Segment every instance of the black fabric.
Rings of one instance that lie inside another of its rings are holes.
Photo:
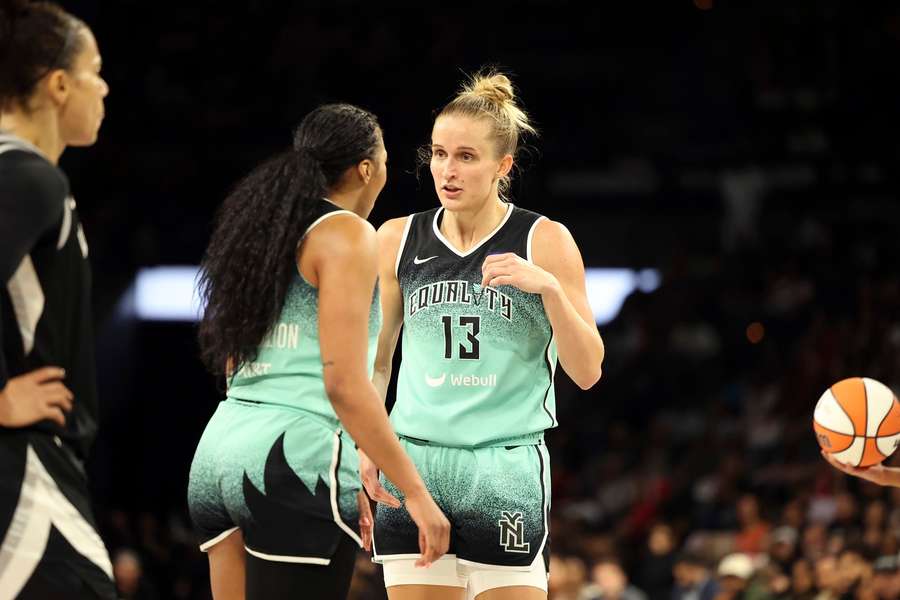
[[[401,271],[411,268],[418,272],[427,268],[418,266],[430,262],[429,267],[439,270],[448,270],[461,275],[469,268],[480,275],[481,266],[488,255],[511,252],[527,259],[528,241],[529,233],[537,220],[541,218],[539,214],[514,206],[508,218],[493,234],[485,238],[476,249],[470,251],[461,256],[444,243],[435,231],[440,227],[445,212],[441,207],[409,216],[413,220],[402,248],[399,264]]]
[[[90,294],[91,276],[87,255],[87,245],[65,175],[25,142],[9,135],[0,133],[0,389],[6,386],[8,379],[45,366],[57,366],[66,370],[64,384],[74,393],[74,407],[64,428],[47,419],[29,428],[57,435],[69,445],[81,460],[85,460],[97,429],[98,412]],[[16,272],[23,266],[33,267],[44,301],[34,334],[33,347],[27,351],[10,291],[10,285]],[[10,431],[0,427],[0,437]]]
[[[57,444],[50,435],[28,430],[18,430],[0,436],[0,540],[5,537],[18,503],[26,467],[27,447],[31,447],[61,492],[96,532],[97,526],[90,503],[84,471],[68,448]],[[19,597],[51,600],[55,598],[116,598],[113,583],[101,569],[74,549],[55,527],[52,526],[43,557]]]
[[[50,532],[46,551],[35,571],[17,597],[18,600],[114,600],[118,598],[113,582],[95,565],[79,554],[54,527]]]
[[[352,577],[358,549],[358,545],[347,536],[343,536],[339,545],[328,566],[268,561],[248,554],[246,561],[246,600],[270,600],[304,598],[328,600],[342,600],[347,597]]]

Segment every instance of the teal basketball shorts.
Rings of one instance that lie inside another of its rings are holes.
[[[402,436],[401,443],[416,465],[428,489],[451,523],[451,538],[448,556],[468,567],[530,571],[539,557],[543,557],[542,572],[546,572],[546,559],[549,549],[550,467],[545,444],[472,448],[444,447]],[[395,509],[378,504],[374,535],[375,561],[380,562],[413,558],[419,555],[418,530],[405,508]],[[399,490],[382,475],[382,483],[387,490],[402,500]]]
[[[256,557],[271,561],[328,565],[344,534],[359,544],[357,493],[360,489],[357,451],[346,433],[323,418],[295,409],[232,399],[221,402],[202,435],[191,466],[188,490],[188,505],[201,550],[205,551],[240,528],[246,550]]]

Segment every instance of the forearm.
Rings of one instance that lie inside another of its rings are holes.
[[[885,467],[883,470],[882,484],[886,486],[900,487],[900,468],[896,467]]]
[[[587,323],[581,316],[568,298],[559,282],[555,280],[542,295],[544,307],[554,333],[560,362],[566,372],[579,387],[586,390],[599,380],[602,371],[601,367],[605,354],[603,341],[595,325]]]
[[[389,365],[386,367],[380,368],[376,366],[372,379],[372,383],[381,399],[382,403],[386,403],[387,393],[393,368]]]
[[[374,385],[367,381],[345,386],[329,394],[334,409],[343,426],[361,449],[406,497],[422,492],[425,488],[423,483],[411,460],[403,450],[389,421],[383,403],[379,401],[379,395]]]

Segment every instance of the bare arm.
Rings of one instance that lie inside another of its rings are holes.
[[[373,382],[383,401],[386,401],[387,391],[392,372],[393,357],[403,321],[403,307],[402,294],[395,270],[396,262],[403,231],[408,217],[389,220],[381,226],[377,233],[379,286],[383,319],[383,323],[378,342],[374,369]]]
[[[540,294],[556,340],[560,363],[566,372],[580,388],[588,389],[600,379],[605,351],[603,341],[597,329],[587,297],[583,260],[576,244],[568,230],[558,223],[545,219],[537,224],[533,242],[533,264],[512,253],[490,256],[483,265],[483,285],[511,285],[528,292]]]
[[[407,217],[388,221],[379,228],[377,235],[379,257],[378,262],[380,294],[383,318],[383,323],[378,342],[374,370],[373,383],[384,403],[392,373],[393,357],[403,321],[403,305],[401,292],[395,269],[397,256]],[[363,484],[370,498],[377,502],[391,506],[399,501],[380,484],[378,469],[364,451],[360,451],[360,473]]]
[[[837,460],[829,453],[823,450],[822,455],[832,466],[846,474],[858,477],[882,486],[900,487],[900,468],[886,466],[879,464],[864,468],[855,467],[841,463]]]
[[[422,548],[424,563],[430,563],[446,551],[449,535],[449,525],[431,498],[412,462],[403,450],[393,431],[378,393],[368,376],[367,361],[369,317],[377,270],[377,253],[375,232],[367,222],[349,215],[333,217],[315,229],[304,243],[304,252],[314,271],[319,293],[319,331],[325,389],[340,421],[356,442],[392,480],[405,496],[407,508],[428,542]]]

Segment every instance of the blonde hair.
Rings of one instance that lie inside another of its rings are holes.
[[[466,81],[455,98],[448,103],[437,116],[454,115],[467,116],[476,119],[489,119],[492,124],[492,136],[499,156],[510,154],[515,160],[521,137],[527,134],[536,135],[537,131],[531,123],[528,115],[516,102],[515,90],[509,78],[498,70],[492,68],[481,70]],[[498,188],[502,198],[509,191],[511,177],[508,175],[501,178]]]

